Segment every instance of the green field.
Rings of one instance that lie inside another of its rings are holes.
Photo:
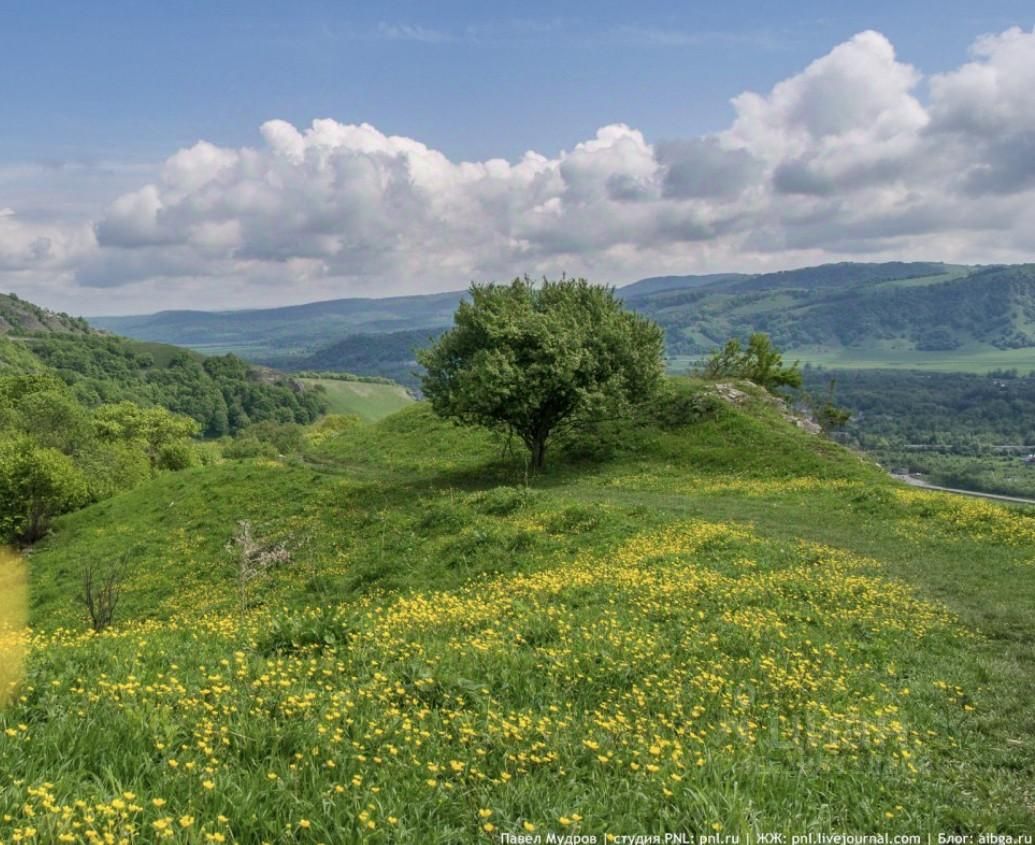
[[[795,428],[747,385],[750,399],[740,406],[714,401],[700,420],[674,427],[643,423],[552,451],[545,473],[528,480],[525,461],[494,436],[437,421],[422,402],[373,424],[329,418],[310,428],[304,453],[285,460],[229,461],[160,476],[133,491],[61,518],[56,533],[30,555],[32,633],[26,685],[0,719],[0,841],[83,842],[110,834],[114,842],[492,842],[500,832],[617,835],[664,833],[1030,833],[1035,827],[1031,785],[1035,780],[1035,569],[1035,518],[999,505],[899,488],[862,458]],[[116,626],[99,635],[86,631],[76,597],[86,561],[126,567]],[[288,550],[288,560],[247,582],[227,545],[240,520],[250,520],[256,538]]]
[[[789,349],[784,354],[784,359],[834,369],[910,369],[949,372],[986,373],[994,370],[1013,369],[1026,373],[1035,369],[1035,348],[1001,349],[978,347],[941,352],[895,349],[873,349],[841,348],[826,350],[819,348],[807,348]]]
[[[1023,373],[1035,371],[1035,347],[1004,350],[982,347],[936,352],[926,352],[909,349],[854,348],[844,347],[830,348],[805,347],[789,349],[783,352],[784,361],[832,369],[892,369],[971,373],[983,374],[997,370],[1015,369]],[[670,372],[684,372],[703,363],[707,356],[676,355],[667,359]]]
[[[376,421],[409,405],[414,400],[406,389],[400,385],[371,382],[302,378],[301,381],[308,386],[320,385],[325,389],[329,412],[336,414],[355,414],[368,421]]]

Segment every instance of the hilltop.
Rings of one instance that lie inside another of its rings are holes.
[[[730,337],[765,331],[793,358],[812,363],[844,367],[905,366],[981,371],[1013,367],[1035,369],[1035,265],[978,267],[925,262],[840,263],[765,274],[724,274],[648,278],[618,289],[627,306],[657,321],[666,331],[668,353],[677,367],[710,352]],[[283,308],[221,313],[171,312],[143,317],[93,318],[93,324],[144,339],[172,342],[203,350],[227,351],[289,369],[333,369],[385,375],[412,382],[413,349],[444,329],[463,292],[380,299],[347,299]]]
[[[746,835],[763,831],[1028,831],[1035,817],[1031,803],[1035,595],[1030,574],[1035,518],[1008,508],[898,488],[869,462],[798,427],[781,406],[753,387],[680,382],[681,400],[636,423],[570,442],[538,478],[494,435],[441,422],[421,402],[371,425],[332,416],[310,427],[299,450],[280,459],[226,461],[159,476],[134,490],[66,516],[30,557],[33,656],[28,684],[0,722],[0,840],[32,825],[37,837],[169,830],[177,841],[390,841],[479,842],[498,831],[621,834],[688,829]],[[124,566],[125,587],[114,628],[88,635],[75,600],[83,564]],[[243,582],[233,538],[243,519],[264,548],[284,550],[267,574]]]
[[[0,294],[0,336],[11,334],[58,333],[87,334],[93,332],[86,319],[73,317],[63,313],[55,312],[40,307],[21,299],[14,294]]]

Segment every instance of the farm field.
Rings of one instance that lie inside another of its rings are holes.
[[[491,842],[502,832],[615,835],[676,831],[748,835],[761,832],[1027,833],[1035,822],[1035,707],[1029,694],[1035,679],[1035,517],[1022,510],[901,488],[861,457],[792,427],[769,403],[755,397],[741,406],[715,402],[697,422],[671,428],[644,427],[553,455],[545,472],[525,486],[525,464],[493,436],[441,423],[420,402],[373,425],[330,418],[309,428],[305,453],[286,460],[229,461],[169,474],[60,520],[55,534],[30,554],[31,608],[27,680],[0,718],[0,842],[349,842]],[[116,625],[98,635],[87,631],[75,599],[86,560],[125,567]],[[228,543],[241,519],[291,559],[245,583]]]
[[[1035,369],[1035,348],[1001,349],[976,348],[967,350],[961,349],[944,352],[930,352],[908,349],[866,349],[845,347],[827,351],[813,348],[790,349],[785,354],[787,360],[835,369],[897,369],[945,372],[984,373],[996,370],[1014,369],[1026,373]]]

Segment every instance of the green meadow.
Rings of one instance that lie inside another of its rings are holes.
[[[329,412],[335,414],[354,414],[368,421],[376,421],[409,405],[414,400],[402,385],[365,381],[353,381],[337,379],[300,378],[306,386],[320,385],[324,388]]]
[[[445,424],[418,402],[375,423],[331,416],[307,428],[305,449],[283,459],[228,461],[161,475],[132,490],[58,519],[55,532],[29,554],[30,628],[26,679],[0,717],[0,842],[494,842],[501,833],[628,835],[670,832],[1028,833],[1035,827],[1035,702],[1035,517],[1023,510],[900,488],[864,459],[798,428],[750,385],[739,405],[718,400],[705,385],[685,383],[700,399],[697,418],[618,427],[554,448],[542,473],[530,475],[523,454],[495,435]],[[77,597],[87,562],[118,575],[122,588],[113,626],[91,632]],[[249,567],[234,538],[243,520],[274,564]]]

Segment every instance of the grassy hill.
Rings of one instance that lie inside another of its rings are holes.
[[[841,263],[766,274],[722,274],[647,278],[619,289],[626,305],[654,319],[665,329],[668,350],[676,369],[710,352],[730,337],[765,331],[795,359],[823,366],[845,368],[923,368],[939,371],[985,372],[1002,368],[1035,369],[1035,265],[973,267],[927,262],[889,262],[876,264]],[[385,375],[413,385],[414,350],[447,326],[460,293],[373,300],[347,299],[287,308],[222,313],[170,312],[145,317],[97,318],[95,324],[144,339],[172,342],[211,352],[235,351],[251,359],[287,369],[329,369]]]
[[[413,400],[405,388],[397,384],[387,384],[367,381],[324,378],[300,378],[301,383],[307,387],[322,387],[328,411],[334,414],[355,414],[365,420],[376,421],[409,405]]]
[[[34,830],[38,841],[85,840],[88,831],[189,842],[488,841],[498,833],[625,834],[687,830],[745,835],[758,831],[1028,832],[1033,825],[1035,596],[1031,573],[1035,518],[1000,506],[899,489],[861,458],[795,427],[763,396],[746,385],[730,402],[707,398],[704,417],[673,429],[647,424],[563,453],[527,487],[524,461],[492,435],[441,423],[420,403],[371,425],[330,418],[309,429],[305,451],[291,459],[229,462],[163,475],[135,490],[62,518],[55,534],[30,556],[32,633],[28,678],[16,701],[0,715],[0,841]],[[124,566],[125,588],[114,628],[87,634],[75,598],[84,563]],[[264,543],[287,550],[267,574],[244,583],[228,543],[242,519]]]

